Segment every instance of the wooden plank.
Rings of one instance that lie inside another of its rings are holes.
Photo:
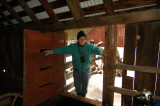
[[[120,1],[114,2],[114,6],[115,10],[127,8],[131,8],[136,7],[143,6],[147,5],[156,4],[156,0],[122,0]]]
[[[2,0],[0,1],[8,10],[16,19],[21,25],[28,26],[26,24],[21,18],[15,11],[6,1]]]
[[[24,33],[24,34],[28,36],[29,37],[25,38],[25,40],[27,52],[32,51],[37,51],[38,50],[40,54],[40,49],[53,49],[53,45],[50,44],[53,44],[53,39],[52,41],[53,37],[50,33],[44,33],[47,35],[43,35],[45,34],[40,32],[41,31],[35,31],[33,32],[32,30],[28,30],[26,29]],[[30,50],[27,49],[28,47],[29,49]],[[43,38],[43,42],[42,40]],[[46,43],[47,42],[49,43]]]
[[[113,15],[114,14],[114,10],[112,0],[102,0],[104,1],[104,5],[105,9],[107,15]]]
[[[146,22],[144,25],[144,36],[145,34],[144,39],[143,51],[142,54],[143,52],[143,57],[141,58],[145,61],[142,61],[142,64],[149,66],[151,66],[156,67],[157,65],[158,56],[157,56],[159,40],[157,43],[156,36],[152,36],[153,34],[156,35],[155,32],[157,31],[155,30],[156,24],[153,24],[156,22]],[[152,92],[154,92],[155,86],[155,81],[156,75],[154,74],[149,74],[144,73],[143,78],[142,76],[143,80],[142,87],[151,91]],[[148,43],[149,42],[151,43]],[[149,82],[151,83],[148,83]]]
[[[64,89],[64,83],[65,81],[64,76],[65,78],[64,74],[65,68],[64,64],[65,66],[64,61],[64,55],[56,54],[54,54],[53,62],[53,66],[56,66],[53,68],[53,72],[54,78],[53,80],[55,85],[54,92],[54,96],[56,96],[62,93]],[[60,40],[64,40],[66,38],[67,34],[63,32],[55,32],[53,37],[53,48],[60,48],[64,46],[65,46],[66,43],[60,43],[56,41]]]
[[[138,72],[152,73],[155,73],[160,74],[160,68],[155,67],[143,66],[135,65],[137,66],[133,65],[121,64],[110,64],[110,67],[116,69],[130,70]]]
[[[130,8],[134,7],[147,5],[156,4],[156,0],[137,0],[139,1],[135,0],[130,0],[124,1],[125,0],[121,1],[115,1],[113,2],[114,10],[124,9],[126,8]],[[104,6],[105,5],[102,4],[94,6],[84,8],[82,9],[84,13],[84,15],[92,14],[96,13],[100,13],[105,11]],[[61,1],[56,1],[48,3],[52,6],[52,9],[54,9],[62,7],[67,6],[67,4],[66,0],[59,0]],[[63,12],[65,13],[57,14],[57,15],[59,18],[59,19],[63,19],[67,16],[69,18],[70,18],[73,16],[69,13],[71,12]],[[45,11],[45,10],[41,4],[40,6],[38,6],[31,9],[36,13],[39,13]],[[8,3],[11,5],[13,6],[11,7],[15,7],[18,6],[18,3],[12,1]],[[24,11],[22,11],[17,14],[20,14],[21,17],[23,17],[27,15]],[[89,1],[87,0],[81,0],[78,2]],[[6,9],[2,7],[1,6],[2,10],[3,11]],[[60,18],[59,15],[63,16]],[[27,2],[29,0],[25,1]],[[11,15],[8,16],[11,17]],[[10,19],[11,20],[14,18]]]
[[[157,8],[160,8],[160,0],[157,0]]]
[[[75,20],[80,20],[84,19],[83,11],[82,10],[79,4],[79,1],[77,0],[67,0],[67,3],[70,9]]]
[[[59,23],[58,18],[54,12],[53,12],[52,8],[48,2],[47,0],[40,0],[41,3],[47,12],[50,17],[54,23]]]
[[[142,53],[143,47],[144,42],[143,44],[144,40],[144,32],[142,23],[141,23],[139,24],[138,25],[138,36],[139,34],[141,38],[137,41],[137,48],[136,61],[136,65],[142,65],[140,66],[144,65],[142,63],[143,59],[142,61],[142,55],[143,51]],[[144,74],[141,72],[135,72],[135,80],[134,89],[141,92],[142,91],[143,91],[142,83],[143,83],[142,77],[144,77],[142,75]]]
[[[111,86],[109,86],[109,88],[110,90],[115,92],[118,93],[129,96],[135,96],[143,93],[141,92],[140,92],[133,90],[122,88]],[[157,96],[153,95],[153,99],[154,98],[158,100],[160,100],[160,96]]]
[[[41,25],[40,21],[38,19],[35,15],[35,14],[32,10],[27,4],[24,0],[17,0],[21,6],[32,20],[36,25]]]
[[[134,65],[135,55],[136,38],[136,24],[128,24],[124,27],[126,27],[125,32],[125,39],[124,52],[124,56],[123,63],[125,64]],[[126,78],[128,77],[126,77],[127,75],[127,70],[124,70],[122,76],[123,77],[122,80],[122,87],[125,88],[129,89],[132,88],[126,85],[129,84],[131,86],[133,85],[133,81],[131,81],[131,79],[129,83]],[[122,106],[124,105],[125,106],[130,106],[132,102],[131,103],[132,99],[133,98],[126,96],[122,95]],[[132,90],[134,88],[130,89]]]
[[[49,30],[55,31],[56,30],[68,29],[79,28],[79,27],[83,28],[88,27],[101,26],[105,25],[122,24],[133,23],[137,22],[150,21],[159,20],[160,18],[160,14],[159,16],[160,10],[160,9],[152,9],[154,10],[149,10],[137,12],[132,12],[124,14],[115,15],[109,16],[98,17],[94,17],[88,18],[84,20],[80,20],[77,22],[82,23],[84,24],[77,25],[75,21],[73,20],[68,21],[68,22],[56,24],[52,25],[54,24],[46,25],[44,27],[44,29]],[[35,26],[36,27],[32,26],[34,27],[30,27],[34,29],[35,28],[37,29],[41,27]]]
[[[27,93],[27,95],[25,95],[25,101],[24,102],[25,106],[34,106],[52,97],[53,95],[53,84],[40,88],[38,88],[34,90],[28,91],[28,90],[24,92],[24,94]]]
[[[115,63],[116,61],[116,47],[117,39],[116,34],[117,36],[116,31],[116,26],[114,25],[110,25],[112,26],[106,26],[105,39],[105,50],[108,50],[108,57],[105,57],[104,62],[103,83],[103,98],[102,102],[104,106],[107,105],[111,106],[113,105],[113,101],[114,93],[109,90],[108,86],[113,85],[114,85],[115,71],[115,70],[110,68],[108,64],[111,63]]]
[[[68,93],[66,92],[62,94],[62,95],[70,97],[74,99],[76,99],[86,103],[88,103],[95,106],[101,106],[102,104],[102,102],[97,100],[92,100],[94,99],[87,98],[73,94],[74,93]],[[106,104],[106,106],[107,106],[107,105]]]
[[[160,96],[160,75],[157,75],[157,77],[156,90],[155,95]],[[159,42],[160,40],[160,35],[159,37],[160,33],[160,22],[157,22],[157,25],[156,30],[157,28],[156,38]],[[159,57],[157,58],[159,58],[158,61],[158,65],[156,66],[160,67],[160,41],[159,44],[159,52],[158,53]]]

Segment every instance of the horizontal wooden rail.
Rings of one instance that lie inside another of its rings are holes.
[[[133,90],[122,88],[112,86],[108,86],[108,87],[111,91],[125,95],[129,96],[133,96],[133,97],[137,95],[142,94],[142,92],[138,92]],[[160,96],[153,96],[154,99],[160,100]]]
[[[111,91],[125,95],[130,96],[135,96],[139,94],[143,94],[141,93],[133,90],[122,88],[112,86],[108,86],[108,87]]]
[[[160,74],[160,68],[155,67],[143,66],[138,66],[123,64],[115,64],[113,63],[109,65],[111,68],[118,69],[129,70],[142,72],[151,73],[155,73]]]

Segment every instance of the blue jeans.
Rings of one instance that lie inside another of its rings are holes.
[[[85,97],[87,93],[87,89],[89,80],[90,68],[88,69],[84,72],[80,72],[74,68],[73,75],[74,80],[74,84],[77,95]]]

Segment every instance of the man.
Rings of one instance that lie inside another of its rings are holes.
[[[90,71],[91,61],[91,55],[93,54],[100,55],[105,55],[106,53],[106,51],[100,49],[100,48],[94,46],[94,45],[86,43],[86,34],[82,31],[80,31],[77,35],[77,43],[72,44],[68,46],[65,46],[61,48],[57,48],[52,50],[48,50],[44,51],[46,56],[52,54],[72,54],[72,63],[74,68],[73,72],[74,84],[77,95],[85,97],[87,93],[87,89],[88,85]]]

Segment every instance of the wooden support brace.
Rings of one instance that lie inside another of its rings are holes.
[[[108,87],[111,91],[125,95],[130,96],[135,96],[141,94],[142,94],[142,92],[138,92],[133,90],[122,88],[112,86],[108,86]],[[153,96],[154,99],[160,100],[160,96]]]
[[[160,74],[160,68],[154,67],[142,66],[138,66],[123,64],[116,64],[112,63],[111,65],[110,63],[110,67],[116,69],[130,70],[142,72],[151,73],[155,73]]]

